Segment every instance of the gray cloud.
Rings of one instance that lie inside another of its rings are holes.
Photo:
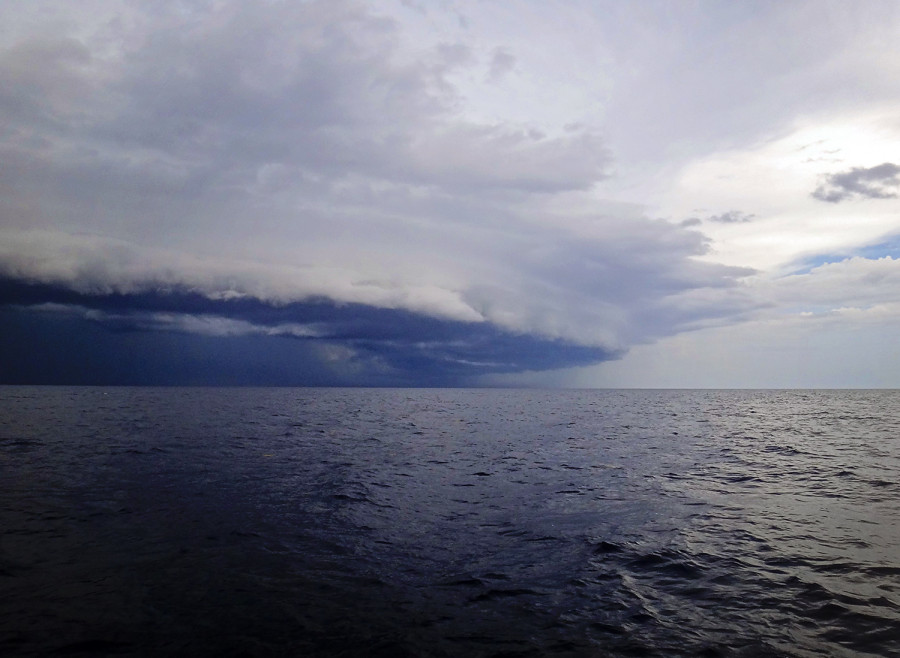
[[[742,223],[748,223],[754,220],[755,215],[733,210],[718,215],[714,215],[707,218],[707,221],[718,223],[725,223],[729,224]]]
[[[591,212],[566,210],[605,178],[610,156],[600,135],[583,124],[548,132],[535,126],[481,122],[466,114],[465,99],[452,83],[455,72],[481,73],[467,44],[442,44],[409,57],[397,24],[355,1],[255,4],[223,2],[212,8],[112,5],[113,16],[94,29],[65,29],[66,21],[28,23],[0,51],[0,119],[8,127],[0,139],[4,175],[0,180],[0,274],[9,278],[62,286],[90,297],[188,290],[212,300],[253,299],[274,307],[316,298],[438,318],[474,335],[489,330],[560,355],[569,364],[616,355],[629,346],[712,322],[738,317],[754,303],[744,298],[738,283],[750,271],[696,261],[708,246],[703,235],[590,196]],[[260,337],[264,334],[232,319],[187,313],[169,319],[155,315],[128,316],[129,322],[150,332],[183,330],[208,337]],[[490,362],[489,354],[446,348],[456,362]],[[491,66],[498,76],[516,63],[504,51],[496,51]],[[397,338],[396,348],[413,351],[416,341]],[[530,367],[554,367],[550,360],[530,360]],[[562,341],[569,351],[551,351],[554,341]]]
[[[756,214],[750,214],[735,210],[730,211],[715,215],[711,215],[704,217],[691,217],[681,221],[679,225],[686,228],[698,226],[705,222],[709,222],[727,224],[739,224],[752,222],[756,218]]]
[[[515,57],[504,49],[499,48],[494,50],[491,58],[488,75],[488,81],[495,82],[501,80],[515,68],[517,61]]]
[[[888,162],[869,168],[859,167],[827,176],[824,181],[812,194],[814,198],[831,203],[838,203],[849,199],[861,197],[875,199],[896,198],[900,192],[900,166]]]
[[[65,287],[0,279],[0,321],[5,339],[0,346],[0,382],[35,382],[26,356],[41,353],[42,380],[55,383],[79,382],[158,383],[215,382],[220,376],[232,383],[273,383],[300,385],[329,383],[383,385],[467,385],[487,374],[550,368],[616,359],[618,353],[602,348],[504,330],[490,324],[438,319],[400,309],[387,309],[358,304],[337,304],[323,299],[275,305],[244,296],[216,300],[186,289],[103,294],[75,292]],[[186,371],[182,359],[188,355],[196,366]],[[82,345],[74,352],[67,347],[74,339]],[[254,366],[245,373],[249,349]],[[115,363],[132,362],[125,370]]]
[[[460,192],[497,189],[534,193],[586,188],[603,177],[608,157],[599,137],[586,131],[553,138],[513,126],[469,122],[459,111],[462,100],[446,76],[472,60],[465,45],[439,45],[425,58],[409,61],[399,54],[396,26],[353,1],[271,4],[262,10],[235,2],[204,23],[202,13],[181,21],[143,9],[124,38],[138,45],[103,59],[92,53],[90,44],[66,35],[42,35],[25,39],[0,54],[0,87],[7,90],[0,113],[15,129],[3,145],[3,155],[15,173],[40,167],[53,175],[55,184],[92,190],[104,182],[113,190],[125,187],[193,196],[207,192],[221,194],[252,186],[262,172],[279,168],[287,174],[282,184],[338,185],[362,180],[381,185],[414,185]]]

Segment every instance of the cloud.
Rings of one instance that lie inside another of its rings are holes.
[[[820,266],[802,274],[758,280],[745,292],[769,303],[748,314],[746,322],[712,325],[663,339],[651,345],[638,346],[620,360],[584,370],[578,383],[609,386],[730,388],[737,387],[772,388],[898,388],[900,377],[896,367],[898,355],[897,329],[900,324],[900,304],[896,298],[900,283],[900,259],[888,257],[874,259],[854,257]]]
[[[837,203],[854,198],[886,199],[891,198],[897,198],[900,187],[900,166],[888,162],[868,168],[860,167],[852,168],[846,171],[826,176],[825,180],[812,194],[813,198],[830,203]]]
[[[488,78],[489,82],[497,82],[501,80],[515,68],[517,61],[513,55],[501,48],[496,48],[492,54],[489,67]]]
[[[397,254],[397,270],[378,262],[381,271],[361,269],[353,263],[305,266],[216,257],[201,257],[174,250],[148,249],[125,242],[54,232],[1,232],[0,273],[13,279],[63,286],[82,295],[123,295],[188,290],[212,300],[253,299],[274,306],[321,297],[339,303],[409,311],[429,317],[474,325],[487,323],[509,332],[529,334],[617,351],[633,343],[668,334],[701,318],[730,317],[735,311],[727,300],[741,297],[737,281],[753,271],[692,260],[706,248],[703,236],[658,221],[596,217],[589,225],[570,228],[582,234],[541,226],[537,217],[530,222],[505,227],[438,234],[435,245],[417,245],[417,254]],[[336,246],[369,258],[379,246],[375,241],[358,246],[343,241]],[[679,312],[672,300],[705,297],[704,304],[691,303]],[[382,258],[391,257],[387,247]]]
[[[466,45],[440,43],[417,60],[404,57],[396,24],[372,14],[364,4],[341,1],[270,5],[265,10],[229,3],[198,32],[193,25],[148,25],[152,37],[139,49],[127,55],[111,89],[124,103],[121,113],[96,127],[100,137],[166,151],[207,175],[234,176],[238,167],[283,163],[297,168],[298,173],[337,181],[350,176],[455,189],[467,185],[532,190],[580,189],[602,178],[608,158],[595,136],[586,132],[563,138],[536,139],[515,127],[470,121],[458,111],[463,100],[449,78],[456,70],[474,63]]]
[[[741,212],[736,210],[734,210],[715,215],[711,215],[704,217],[691,217],[681,221],[679,225],[683,227],[692,227],[701,225],[705,222],[709,222],[723,224],[743,224],[751,222],[756,218],[756,215]]]
[[[733,210],[731,211],[708,217],[706,220],[712,222],[728,224],[732,224],[749,223],[755,219],[755,215]]]
[[[823,264],[806,272],[783,277],[766,294],[779,301],[782,307],[819,312],[831,312],[838,308],[876,306],[895,302],[900,284],[900,259],[885,256],[880,258],[851,257],[837,262]]]
[[[845,162],[890,162],[892,154],[900,149],[900,138],[893,115],[883,106],[849,114],[831,117],[815,116],[804,117],[778,138],[713,153],[697,159],[679,172],[676,185],[661,213],[676,218],[695,217],[699,219],[727,210],[756,215],[752,222],[732,224],[703,221],[702,230],[710,239],[710,259],[772,272],[794,267],[794,263],[827,253],[848,255],[897,231],[897,199],[886,199],[862,205],[850,202],[824,204],[809,193],[816,187],[810,182],[834,173],[834,165],[806,162],[808,156],[840,149]]]
[[[357,304],[338,304],[325,300],[273,305],[251,298],[213,299],[187,291],[87,294],[62,287],[5,280],[0,283],[0,307],[20,318],[46,318],[65,327],[65,332],[84,333],[88,325],[106,331],[76,355],[57,356],[63,371],[73,358],[100,362],[120,335],[180,334],[221,341],[250,339],[283,350],[285,340],[301,345],[300,352],[320,360],[313,376],[295,372],[290,381],[295,384],[314,383],[324,375],[331,381],[338,380],[351,364],[354,379],[341,383],[457,385],[471,383],[482,375],[592,363],[619,356],[606,348],[506,331],[486,323],[477,324],[433,318],[397,309],[387,309]],[[18,353],[36,353],[33,338],[11,332],[5,349]],[[220,348],[204,347],[205,358],[225,368]],[[141,372],[134,372],[132,381],[141,381]],[[253,383],[239,378],[235,383]]]
[[[493,52],[489,70],[495,81],[521,65],[500,45],[485,49],[446,40],[412,44],[397,21],[360,2],[337,0],[253,5],[236,2],[178,6],[96,2],[96,14],[58,8],[54,21],[4,14],[12,26],[0,44],[0,154],[5,170],[0,182],[0,272],[10,284],[3,302],[19,323],[61,322],[76,333],[125,351],[124,335],[181,350],[188,345],[241,344],[261,359],[266,345],[282,358],[289,344],[304,354],[303,367],[328,371],[332,362],[347,366],[336,380],[458,382],[486,373],[557,368],[615,359],[631,346],[710,324],[734,322],[760,303],[746,295],[741,281],[753,271],[698,260],[709,248],[703,234],[646,217],[639,207],[603,201],[600,191],[611,170],[611,155],[596,125],[561,115],[557,126],[486,118],[470,108],[459,79],[483,80],[484,64],[473,52]],[[70,311],[51,317],[46,303],[65,304]]]

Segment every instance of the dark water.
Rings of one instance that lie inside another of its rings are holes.
[[[900,656],[900,392],[567,391],[59,388],[0,387],[0,655],[429,656]]]

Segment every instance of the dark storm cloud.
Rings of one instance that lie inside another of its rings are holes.
[[[340,305],[324,300],[273,306],[252,298],[215,300],[190,292],[89,295],[54,286],[24,283],[7,279],[0,282],[0,321],[6,341],[0,353],[3,383],[31,383],[34,378],[53,383],[214,383],[218,380],[238,384],[272,383],[295,385],[341,384],[392,385],[453,385],[473,383],[480,375],[547,369],[598,362],[619,356],[609,350],[499,330],[491,325],[447,321],[403,311],[354,304]],[[193,354],[194,370],[177,364],[186,349]],[[242,350],[250,350],[255,365],[242,375],[248,356],[235,357]]]
[[[827,176],[824,182],[811,194],[814,198],[831,203],[836,203],[858,197],[877,199],[896,198],[900,192],[900,166],[888,162],[868,168],[859,167]]]
[[[0,163],[0,275],[33,292],[7,292],[6,315],[48,340],[66,334],[46,327],[64,325],[88,344],[88,334],[117,354],[198,351],[218,363],[214,346],[221,343],[232,361],[219,370],[228,382],[240,378],[234,346],[240,344],[264,362],[265,347],[314,381],[369,382],[450,382],[482,374],[583,365],[614,357],[632,345],[737,316],[749,305],[737,283],[749,270],[698,262],[708,245],[700,233],[644,217],[638,209],[600,200],[593,189],[606,178],[610,155],[596,130],[563,117],[558,128],[476,119],[454,79],[483,80],[484,63],[465,42],[409,47],[399,26],[366,3],[337,0],[297,3],[99,4],[96,24],[85,11],[52,5],[81,28],[68,28],[65,19],[41,21],[39,1],[34,19],[0,45]],[[500,45],[487,65],[495,81],[518,65]],[[267,371],[278,381],[303,379],[274,365]]]

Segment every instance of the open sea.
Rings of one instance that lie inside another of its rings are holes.
[[[0,389],[0,650],[2,656],[707,656],[900,656],[900,391],[564,391],[452,389],[327,389],[6,387]]]

